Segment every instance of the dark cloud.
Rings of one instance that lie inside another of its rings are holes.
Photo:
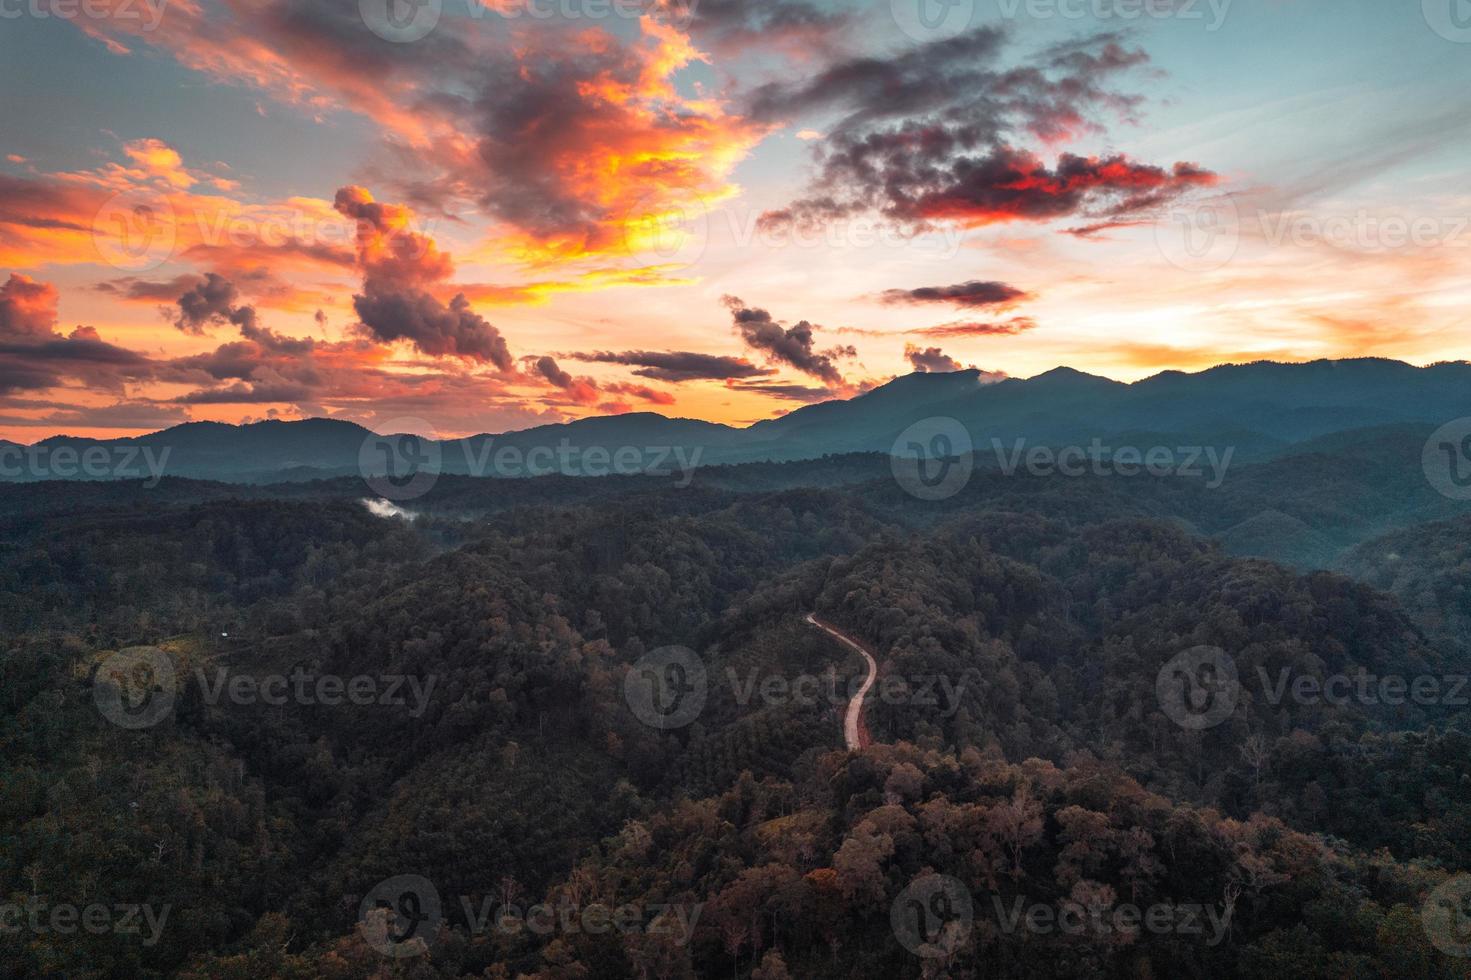
[[[782,400],[806,403],[815,403],[830,400],[835,396],[828,388],[769,382],[747,382],[733,386],[736,390],[754,392]]]
[[[211,272],[177,298],[177,312],[171,315],[171,322],[183,332],[196,335],[204,334],[208,326],[230,323],[242,328],[256,325],[256,312],[251,306],[236,305],[239,294],[235,284],[219,274]]]
[[[921,348],[906,344],[905,356],[916,371],[931,373],[945,373],[963,370],[964,366],[959,362],[945,354],[937,347]]]
[[[672,405],[676,402],[674,396],[668,392],[653,389],[648,386],[618,382],[601,385],[604,391],[635,397],[654,404],[665,405]]]
[[[563,355],[571,359],[592,362],[618,364],[637,367],[633,374],[651,379],[677,383],[705,379],[725,380],[765,376],[774,373],[771,369],[761,368],[742,358],[678,351],[626,351],[621,353],[613,352],[572,353]]]
[[[354,308],[366,335],[383,342],[406,340],[428,356],[454,356],[493,364],[502,371],[510,371],[514,360],[500,331],[471,309],[465,294],[459,292],[447,306],[427,289],[446,280],[453,274],[453,262],[430,237],[411,230],[413,214],[401,206],[375,201],[369,191],[356,186],[339,189],[333,205],[341,214],[356,221],[359,265],[363,273],[363,292],[354,296]]]
[[[463,294],[457,295],[447,306],[429,293],[413,289],[389,289],[369,284],[366,293],[354,296],[354,308],[364,328],[375,339],[385,342],[407,340],[424,353],[433,356],[453,356],[491,363],[503,371],[512,369],[512,359],[507,343],[496,328],[472,310]]]
[[[974,280],[949,286],[886,290],[882,295],[882,301],[888,304],[917,304],[940,303],[973,308],[993,306],[1002,307],[1029,298],[1029,293],[1003,282]]]
[[[5,284],[0,287],[0,337],[47,338],[53,334],[56,321],[59,296],[56,289],[51,284],[37,281],[25,275],[12,273]]]
[[[533,374],[540,377],[554,387],[564,392],[575,403],[581,405],[591,405],[597,403],[600,397],[600,388],[591,378],[576,378],[561,368],[552,356],[542,356],[528,356],[524,360]]]
[[[313,398],[314,394],[311,388],[303,385],[286,383],[248,385],[237,382],[226,387],[194,391],[172,399],[172,403],[185,405],[238,404],[290,404]]]
[[[736,330],[748,346],[759,351],[776,363],[782,363],[821,380],[830,387],[839,387],[844,383],[841,373],[833,361],[832,352],[820,353],[814,350],[814,327],[806,319],[789,328],[785,328],[773,320],[770,314],[763,309],[747,307],[738,297],[726,296],[723,301],[731,312]]]
[[[569,374],[560,368],[551,356],[542,356],[532,359],[535,370],[544,378],[556,387],[563,388],[569,388],[575,383],[575,379]]]
[[[933,338],[988,336],[1010,336],[1019,334],[1036,328],[1038,323],[1030,317],[1015,317],[1004,321],[963,321],[906,331],[911,334]]]
[[[93,327],[77,326],[68,336],[56,331],[59,295],[53,285],[13,273],[0,289],[0,394],[51,389],[72,381],[101,390],[120,391],[124,382],[148,379],[154,371],[149,357],[105,342]]]
[[[1151,212],[1195,188],[1214,184],[1215,175],[1190,162],[1166,167],[1137,162],[1122,154],[1091,158],[1063,152],[1052,164],[1023,146],[1029,141],[1053,143],[1102,129],[1101,116],[1133,117],[1143,98],[1112,88],[1115,77],[1148,62],[1142,51],[1126,49],[1113,34],[1046,49],[1029,65],[1007,68],[1000,63],[1004,34],[989,27],[917,47],[889,58],[869,57],[841,60],[803,82],[766,84],[753,93],[749,109],[758,119],[787,121],[810,113],[838,113],[840,117],[818,148],[818,172],[806,196],[761,217],[765,228],[816,225],[874,211],[915,232],[944,221],[970,227],[1009,221],[1044,221],[1073,216],[1112,222]]]

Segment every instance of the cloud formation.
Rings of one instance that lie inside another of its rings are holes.
[[[177,312],[170,317],[175,326],[183,332],[196,335],[204,334],[207,326],[231,323],[243,328],[254,327],[256,323],[256,314],[253,307],[235,304],[240,294],[234,284],[217,273],[210,272],[200,281],[185,290],[177,300]]]
[[[880,299],[887,304],[949,304],[965,308],[1005,307],[1031,297],[1027,292],[1002,282],[973,280],[953,285],[936,287],[922,287],[910,289],[890,289],[883,292]]]
[[[78,326],[67,336],[57,331],[59,294],[53,285],[13,272],[0,290],[0,395],[53,389],[69,383],[120,393],[125,382],[145,379],[153,373],[148,357],[103,341],[97,331],[89,326]]]
[[[1046,49],[1031,64],[1007,68],[1000,63],[1005,34],[989,27],[925,44],[889,57],[856,57],[841,61],[800,82],[770,82],[752,93],[749,110],[758,119],[787,121],[813,113],[838,113],[841,118],[818,147],[818,171],[806,196],[762,216],[765,228],[818,225],[872,211],[916,232],[943,221],[967,228],[1014,221],[1044,222],[1071,216],[1115,222],[1151,212],[1193,189],[1215,184],[1216,175],[1190,162],[1161,166],[1137,162],[1125,155],[1085,156],[1063,151],[1052,164],[1024,145],[1029,140],[1051,145],[1103,130],[1102,115],[1132,118],[1142,98],[1110,87],[1117,76],[1148,63],[1143,51],[1127,49],[1111,34]]]
[[[814,349],[814,326],[804,319],[788,329],[773,320],[767,310],[748,307],[738,297],[726,296],[723,301],[731,313],[736,331],[748,346],[762,353],[773,362],[783,364],[823,381],[830,389],[843,386],[843,376],[833,360],[840,356],[854,356],[853,348],[842,348],[822,353]]]
[[[1012,336],[1035,329],[1038,325],[1036,321],[1029,317],[1014,317],[1003,321],[960,321],[907,331],[907,333],[932,338],[994,336]]]
[[[447,305],[427,289],[448,279],[455,271],[450,256],[440,251],[433,239],[411,229],[412,213],[406,208],[376,201],[368,190],[352,185],[338,190],[334,205],[341,214],[356,221],[358,261],[363,274],[363,292],[354,296],[354,307],[367,334],[385,343],[404,339],[430,356],[452,356],[493,364],[504,372],[512,369],[512,359],[507,343],[497,329],[473,310],[463,292],[454,296]]]
[[[675,383],[699,380],[718,380],[750,378],[774,374],[772,370],[756,366],[744,358],[679,351],[637,351],[613,352],[602,351],[587,353],[574,352],[564,356],[580,361],[636,366],[635,375],[652,379]]]
[[[963,370],[964,366],[959,362],[945,354],[937,347],[920,348],[912,345],[906,345],[905,356],[915,371],[931,373],[945,373]]]

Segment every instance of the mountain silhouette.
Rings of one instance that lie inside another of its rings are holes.
[[[439,468],[449,473],[492,476],[497,452],[570,451],[679,448],[689,458],[698,450],[700,464],[801,460],[852,452],[889,452],[904,429],[927,418],[956,419],[969,433],[978,456],[1013,449],[1019,440],[1031,445],[1179,445],[1233,446],[1239,459],[1267,458],[1289,446],[1381,426],[1440,424],[1471,415],[1471,363],[1450,361],[1421,368],[1393,360],[1369,358],[1291,363],[1263,362],[1220,366],[1194,373],[1170,371],[1126,384],[1062,367],[1031,378],[993,381],[976,370],[904,375],[854,398],[813,404],[745,428],[647,413],[595,417],[512,432],[446,440],[438,443]],[[349,421],[316,418],[299,421],[268,421],[239,425],[196,421],[134,438],[99,440],[57,435],[38,442],[36,450],[5,443],[5,480],[76,478],[59,466],[14,465],[19,453],[49,461],[59,448],[81,453],[94,446],[114,453],[145,446],[157,457],[167,449],[167,475],[236,482],[299,480],[360,473],[365,443],[375,438],[371,430]],[[553,467],[576,474],[558,460]]]

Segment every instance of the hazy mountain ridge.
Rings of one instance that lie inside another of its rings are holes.
[[[568,446],[580,451],[679,447],[701,464],[799,460],[850,452],[887,452],[906,427],[925,418],[952,417],[966,426],[980,455],[993,452],[997,444],[1089,444],[1094,438],[1126,445],[1187,444],[1236,447],[1243,459],[1266,458],[1296,444],[1347,431],[1408,424],[1438,424],[1471,414],[1471,364],[1451,361],[1422,368],[1391,360],[1359,359],[1288,364],[1272,362],[1219,366],[1197,373],[1165,372],[1129,385],[1062,367],[1032,378],[983,383],[979,370],[903,376],[852,399],[819,403],[744,428],[649,413],[594,417],[501,434],[484,434],[439,442],[439,468],[448,473],[485,475],[495,452],[510,447],[520,451]],[[134,438],[99,440],[57,435],[39,442],[47,457],[58,449],[146,447],[161,457],[169,475],[243,483],[357,474],[370,429],[342,419],[312,419],[290,422],[276,420],[240,425],[196,421]],[[56,468],[15,466],[17,447],[0,447],[11,464],[3,469],[4,480],[78,479]],[[581,476],[580,469],[558,462],[560,470]]]

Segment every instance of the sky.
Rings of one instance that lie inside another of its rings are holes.
[[[1122,380],[1231,362],[1379,356],[1420,364],[1463,359],[1471,298],[1471,99],[1471,0],[431,0],[0,0],[0,55],[9,83],[0,107],[0,438],[29,443],[54,434],[121,437],[185,422],[338,417],[382,431],[501,432],[592,415],[644,411],[744,425],[820,400],[851,397],[908,372],[981,368],[983,380],[1032,376],[1062,365]]]

